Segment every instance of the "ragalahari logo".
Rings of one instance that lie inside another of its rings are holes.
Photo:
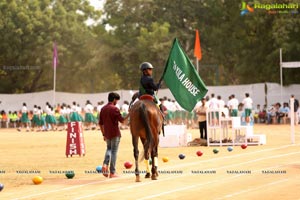
[[[242,16],[245,15],[250,12],[254,12],[254,8],[250,6],[250,5],[243,1],[242,4],[241,9],[241,13],[240,13]]]

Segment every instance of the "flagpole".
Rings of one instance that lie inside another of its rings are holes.
[[[196,66],[197,72],[199,75],[199,61],[196,57]]]
[[[57,59],[58,61],[57,56],[57,49],[56,42],[54,42],[53,49],[53,67],[54,71],[53,80],[53,106],[55,106],[56,100],[56,75]]]
[[[194,50],[194,54],[196,61],[196,68],[198,75],[199,73],[199,60],[201,60],[202,56],[201,48],[200,43],[200,35],[198,29],[196,29],[195,41]]]
[[[54,67],[54,72],[53,87],[53,106],[55,106],[56,97],[55,92],[56,94],[56,67]]]
[[[282,69],[282,50],[280,47],[280,102],[282,103],[283,102],[282,99],[282,90],[283,84]]]

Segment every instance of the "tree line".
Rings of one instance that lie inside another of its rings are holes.
[[[190,59],[195,63],[193,54],[196,29],[200,30],[202,59],[199,63],[199,74],[207,86],[246,84],[261,82],[280,82],[279,54],[279,48],[283,48],[283,61],[300,61],[300,10],[293,10],[293,13],[275,14],[261,9],[241,16],[241,0],[191,0],[187,1],[175,0],[117,0],[106,0],[102,10],[97,10],[86,0],[5,0],[0,2],[0,93],[22,93],[49,90],[53,89],[53,75],[54,71],[52,65],[53,43],[56,42],[58,50],[58,62],[56,80],[56,90],[66,92],[94,93],[122,89],[138,89],[140,76],[139,67],[140,63],[147,61],[152,63],[154,67],[154,78],[158,81],[163,72],[174,37],[177,37]],[[300,69],[284,69],[284,84],[300,83]],[[289,1],[282,0],[275,3],[285,2]],[[265,0],[260,2],[270,2]]]

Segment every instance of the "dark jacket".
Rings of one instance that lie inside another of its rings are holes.
[[[299,101],[296,99],[294,99],[294,112],[298,112],[297,111],[299,107]]]
[[[139,94],[140,96],[144,94],[148,94],[153,96],[154,95],[154,91],[157,91],[159,87],[159,85],[154,83],[154,81],[152,77],[151,76],[147,76],[143,75],[141,78],[140,83]]]

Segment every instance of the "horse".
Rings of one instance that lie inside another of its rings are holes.
[[[143,95],[136,103],[131,106],[129,113],[130,121],[129,123],[132,136],[132,142],[135,161],[135,168],[136,182],[140,182],[140,173],[138,165],[138,160],[139,154],[138,143],[140,138],[143,145],[144,151],[143,157],[149,169],[149,155],[150,153],[152,162],[151,171],[151,180],[157,180],[158,173],[157,172],[157,158],[158,154],[159,134],[163,127],[163,117],[157,105],[155,104],[151,95]],[[146,178],[150,178],[150,172],[147,172]]]

